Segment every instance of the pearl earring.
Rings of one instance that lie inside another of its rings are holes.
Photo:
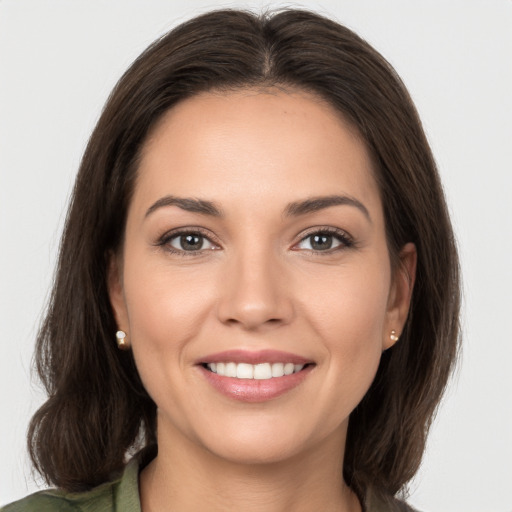
[[[120,330],[116,332],[116,336],[118,348],[121,350],[129,350],[130,346],[130,345],[126,337],[127,336],[125,332]]]
[[[392,330],[390,336],[391,341],[396,342],[397,342],[399,338],[396,334],[396,331],[394,330]]]

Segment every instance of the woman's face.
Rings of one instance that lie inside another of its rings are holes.
[[[324,445],[327,453],[343,450],[349,415],[366,393],[376,373],[382,351],[391,346],[390,330],[400,332],[406,317],[412,284],[403,272],[392,272],[386,241],[382,206],[367,150],[352,128],[324,103],[312,95],[296,92],[243,90],[238,92],[201,94],[179,104],[166,114],[145,144],[133,197],[128,213],[123,254],[111,264],[110,292],[119,328],[127,332],[142,381],[158,408],[158,433],[160,446],[192,445],[224,459],[241,462],[266,462],[282,460]],[[406,246],[400,255],[409,272],[414,275],[414,247]]]

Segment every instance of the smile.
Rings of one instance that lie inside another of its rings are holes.
[[[272,350],[249,351],[245,350],[230,350],[206,356],[196,362],[196,367],[213,389],[232,400],[244,402],[263,402],[277,398],[290,392],[301,385],[308,377],[316,366],[316,362],[303,356],[287,352]]]
[[[295,364],[291,362],[285,363],[280,362],[274,363],[267,362],[258,364],[227,362],[208,363],[206,367],[212,372],[220,376],[241,379],[245,379],[266,380],[274,378],[279,378],[300,372],[304,368],[305,364]]]

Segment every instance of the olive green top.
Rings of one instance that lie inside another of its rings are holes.
[[[61,490],[47,490],[41,491],[1,508],[0,512],[141,512],[138,482],[139,472],[149,461],[146,452],[132,458],[119,478],[101,485],[89,491],[80,493],[71,493]],[[386,504],[377,500],[373,496],[368,496],[365,505],[366,512],[414,512],[414,510],[401,501],[395,500]]]
[[[61,490],[45,490],[30,495],[25,498],[10,504],[0,509],[0,512],[141,512],[138,485],[139,461],[135,456],[127,465],[121,476],[113,481],[102,484],[87,492],[71,493]]]

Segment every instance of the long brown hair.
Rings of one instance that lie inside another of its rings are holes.
[[[389,250],[393,262],[404,243],[413,242],[418,250],[418,267],[410,314],[399,342],[383,354],[378,373],[368,393],[350,417],[344,466],[345,481],[363,494],[369,487],[382,496],[392,496],[404,486],[417,471],[425,446],[426,435],[456,358],[459,335],[459,268],[453,234],[438,173],[417,113],[401,80],[385,59],[355,33],[329,19],[303,10],[284,10],[259,16],[245,11],[224,10],[207,13],[184,23],[151,45],[132,65],[114,88],[87,146],[76,181],[66,221],[51,300],[38,337],[36,357],[37,369],[50,397],[32,418],[28,435],[30,454],[37,470],[51,483],[72,491],[88,489],[107,480],[123,467],[128,451],[156,442],[156,408],[141,383],[131,353],[117,350],[115,338],[116,325],[108,297],[106,279],[108,255],[121,249],[127,210],[133,190],[141,147],[160,116],[185,98],[209,90],[280,86],[304,90],[323,98],[358,130],[373,158],[384,209]]]

